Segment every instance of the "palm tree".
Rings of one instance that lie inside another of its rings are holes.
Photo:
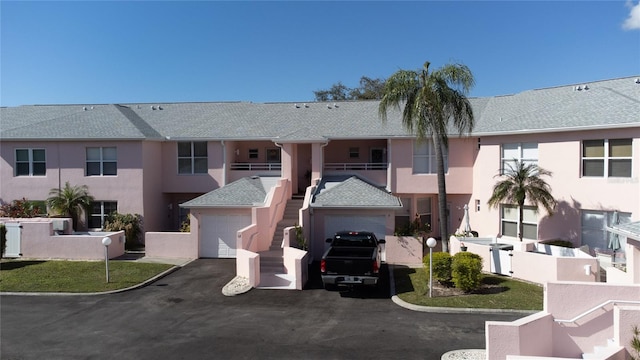
[[[77,229],[78,222],[83,211],[88,212],[90,206],[94,199],[88,192],[88,187],[85,185],[71,186],[67,181],[63,189],[55,188],[51,189],[49,193],[50,196],[47,200],[48,207],[59,214],[71,217],[74,231]]]
[[[518,208],[518,237],[521,242],[523,238],[523,224],[524,204],[527,199],[534,206],[542,205],[549,215],[553,215],[554,209],[557,203],[551,194],[551,188],[542,178],[542,176],[552,176],[551,172],[539,167],[535,164],[518,161],[514,161],[515,165],[509,164],[508,169],[504,169],[504,174],[497,175],[497,177],[505,177],[494,186],[492,195],[488,201],[488,205],[495,208],[499,207],[501,203],[517,204]]]
[[[393,107],[402,112],[402,122],[404,127],[412,133],[416,134],[419,141],[429,138],[433,141],[437,165],[439,224],[443,252],[448,252],[446,189],[443,150],[448,148],[448,130],[452,121],[454,127],[459,131],[459,135],[471,132],[474,126],[474,118],[471,105],[466,96],[475,83],[472,73],[467,66],[460,64],[449,64],[429,73],[430,62],[426,62],[421,70],[400,70],[390,76],[385,83],[383,94],[379,107],[379,116],[386,122],[388,108]]]

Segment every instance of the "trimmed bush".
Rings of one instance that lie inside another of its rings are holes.
[[[432,254],[433,278],[439,282],[445,284],[450,283],[452,279],[451,267],[452,265],[452,257],[449,253],[445,252],[436,252]],[[429,270],[429,257],[427,254],[423,259],[425,270],[428,276]]]
[[[142,219],[141,215],[137,214],[121,214],[113,211],[105,220],[103,227],[103,231],[117,231],[124,230],[125,234],[125,249],[131,249],[140,244],[139,237],[141,233]]]
[[[451,271],[452,280],[456,287],[466,292],[470,292],[477,289],[481,286],[482,274],[482,258],[476,254],[468,252],[459,252],[453,256]]]
[[[0,254],[0,258],[4,257],[5,252],[6,248],[6,231],[7,233],[6,227],[4,224],[0,224],[0,248],[1,252]]]

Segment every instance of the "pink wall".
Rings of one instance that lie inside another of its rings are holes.
[[[334,140],[330,141],[328,146],[325,147],[324,152],[324,163],[371,163],[371,149],[386,149],[387,145],[386,139],[370,140],[349,139],[351,140]],[[359,158],[353,158],[350,157],[349,149],[354,147],[359,149]]]
[[[391,190],[395,193],[437,194],[438,190],[436,174],[413,174],[413,139],[399,139],[390,141],[392,146],[390,157],[392,176],[392,186]],[[447,194],[467,194],[471,192],[474,175],[472,169],[477,143],[475,138],[451,138],[449,142],[449,166],[445,178],[447,189]]]
[[[207,174],[180,175],[177,168],[177,142],[170,141],[162,144],[162,165],[163,169],[162,174],[163,191],[169,193],[180,192],[205,193],[218,188],[222,186],[224,177],[224,153],[222,143],[209,140],[207,150],[209,170]]]
[[[236,275],[247,278],[249,280],[249,284],[253,287],[259,286],[260,281],[260,258],[258,254],[254,252],[247,250],[242,249],[238,249],[236,259]]]
[[[168,205],[170,203],[168,199],[161,195],[163,193],[162,188],[163,183],[158,179],[162,179],[162,142],[157,142],[147,141],[142,143],[143,171],[143,197],[144,201],[142,214],[144,214],[143,222],[144,232],[161,231],[170,229],[171,227],[167,220],[169,215]]]
[[[409,236],[402,237],[392,236],[385,236],[386,243],[384,245],[385,262],[391,264],[414,265],[422,265],[423,251],[422,239]]]
[[[198,239],[194,232],[146,232],[145,257],[156,258],[178,258],[193,259],[198,258],[199,247],[198,246]]]
[[[47,259],[86,260],[103,260],[105,256],[105,248],[102,242],[103,238],[108,237],[112,239],[112,243],[108,248],[108,254],[109,258],[114,258],[124,254],[124,231],[112,232],[97,232],[86,235],[77,234],[71,235],[70,234],[58,235],[54,234],[53,230],[52,219],[45,218],[23,219],[9,219],[3,218],[2,223],[13,222],[20,223],[22,227],[21,232],[20,248],[22,254],[22,258]]]
[[[485,338],[487,353],[487,359],[496,360],[500,360],[507,359],[507,355],[553,356],[553,337],[552,332],[548,330],[553,326],[553,316],[544,312],[540,312],[522,318],[512,322],[487,321],[485,324]]]
[[[552,172],[553,176],[546,179],[552,189],[554,196],[559,203],[556,214],[549,218],[543,209],[539,213],[539,230],[538,239],[543,240],[557,238],[572,241],[579,246],[581,223],[580,209],[608,211],[616,210],[632,213],[632,220],[640,220],[640,188],[637,184],[640,169],[640,129],[603,129],[596,131],[578,131],[562,133],[543,133],[501,136],[482,137],[480,150],[473,168],[473,192],[470,203],[472,228],[478,230],[481,236],[497,236],[500,232],[499,209],[489,209],[487,202],[497,180],[494,176],[498,173],[500,166],[500,146],[505,143],[534,142],[538,143],[539,160],[538,165]],[[581,139],[626,138],[633,137],[633,178],[591,178],[581,177]],[[475,199],[480,200],[481,210],[476,212],[474,204]]]

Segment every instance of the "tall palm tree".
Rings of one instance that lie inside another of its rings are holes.
[[[497,177],[504,177],[494,187],[492,195],[488,201],[488,205],[495,208],[499,207],[501,203],[517,204],[518,208],[518,236],[521,242],[523,238],[523,218],[525,201],[528,199],[529,203],[535,206],[542,205],[550,216],[552,214],[557,203],[551,193],[551,188],[541,176],[552,176],[551,172],[531,163],[528,164],[521,161],[514,161],[515,165],[508,164],[508,169],[504,169],[504,174],[497,175]]]
[[[385,83],[383,94],[379,107],[379,115],[383,121],[387,121],[387,113],[390,106],[402,112],[402,122],[404,127],[412,133],[416,134],[418,141],[431,138],[434,146],[437,170],[438,190],[439,226],[444,252],[448,252],[447,205],[443,150],[448,149],[448,134],[451,123],[458,131],[460,135],[471,132],[474,126],[474,118],[471,105],[466,96],[475,83],[474,77],[467,66],[460,64],[447,64],[434,71],[429,72],[430,62],[425,62],[422,70],[400,70],[390,76]]]
[[[77,230],[77,226],[81,215],[83,211],[88,212],[90,206],[94,199],[89,193],[86,185],[71,186],[67,181],[64,188],[52,188],[49,193],[50,197],[47,200],[47,204],[50,209],[58,213],[58,214],[71,217],[74,231]]]

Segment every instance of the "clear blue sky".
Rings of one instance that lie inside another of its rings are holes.
[[[71,2],[0,2],[0,105],[7,106],[38,104],[82,104],[146,102],[235,101],[272,102],[313,100],[313,91],[327,88],[339,81],[350,87],[356,87],[361,76],[385,78],[399,69],[419,69],[427,59],[434,68],[453,61],[468,65],[477,79],[471,96],[490,96],[514,93],[531,89],[640,75],[640,7],[637,0],[583,1],[531,1],[297,2],[151,2],[147,1]]]

